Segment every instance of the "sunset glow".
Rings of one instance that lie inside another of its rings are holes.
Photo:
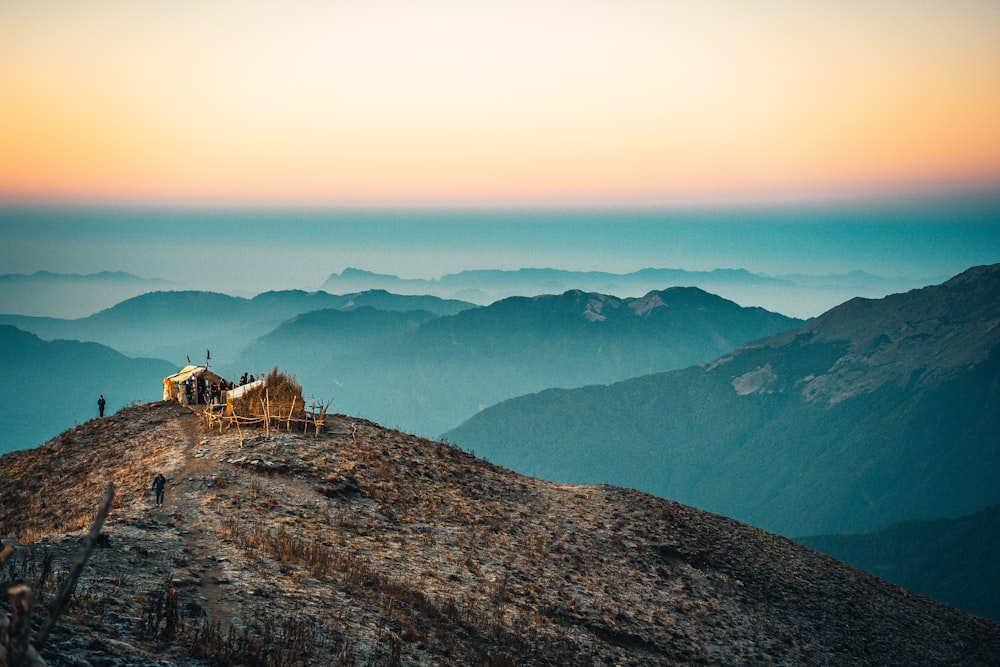
[[[985,1],[762,3],[620,1],[397,2],[216,1],[56,3],[7,0],[0,11],[0,199],[32,199],[349,204],[550,203],[607,204],[787,197],[1000,184],[1000,7]]]

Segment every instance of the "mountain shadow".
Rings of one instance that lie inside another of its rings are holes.
[[[748,344],[708,364],[608,385],[540,392],[492,406],[445,435],[451,441],[519,471],[564,482],[609,482],[672,498],[788,535],[866,532],[903,520],[963,516],[1000,501],[1000,324],[1000,265],[973,268],[945,283],[876,300],[854,299],[794,330]]]
[[[40,652],[50,666],[64,665],[329,665],[732,665],[992,665],[1000,651],[1000,625],[911,593],[777,535],[670,501],[615,487],[564,485],[518,475],[443,443],[429,441],[344,415],[329,415],[321,434],[209,429],[188,407],[166,402],[132,407],[65,432],[40,448],[0,456],[0,535],[14,550],[0,570],[4,590],[23,583],[38,592],[38,624],[66,575],[108,482],[116,486],[111,512],[69,606]],[[147,490],[157,471],[168,479],[163,507],[155,507]]]
[[[911,590],[996,621],[1000,621],[1000,574],[996,566],[997,547],[1000,543],[1000,505],[993,505],[973,515],[954,519],[902,522],[876,532],[857,535],[829,535],[798,538],[799,542]]]

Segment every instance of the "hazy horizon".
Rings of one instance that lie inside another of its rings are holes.
[[[143,278],[173,281],[179,288],[221,292],[241,296],[282,289],[318,290],[332,274],[350,267],[403,278],[431,280],[468,270],[540,268],[625,274],[652,267],[701,271],[741,269],[764,275],[842,275],[860,271],[889,279],[909,280],[912,288],[955,275],[974,265],[1000,263],[1000,196],[996,192],[955,197],[769,206],[572,210],[542,209],[271,209],[0,206],[1,274],[126,272]],[[800,307],[796,312],[780,311],[800,317],[820,314]],[[737,302],[770,307],[774,304],[748,303],[752,295]]]

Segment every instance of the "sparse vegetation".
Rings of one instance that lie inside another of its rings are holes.
[[[73,664],[66,656],[103,665],[125,655],[127,664],[171,663],[182,667],[336,665],[511,665],[843,664],[847,663],[987,665],[1000,645],[1000,627],[898,590],[783,539],[716,516],[635,492],[608,487],[562,486],[520,476],[451,447],[341,415],[329,415],[322,435],[256,430],[252,437],[200,427],[196,413],[176,404],[163,403],[126,410],[122,423],[67,438],[59,471],[69,488],[84,489],[94,472],[144,467],[158,460],[170,480],[165,507],[154,510],[142,493],[116,504],[105,530],[105,546],[96,550],[65,617],[47,647],[53,665]],[[52,515],[12,520],[2,524],[47,535],[40,543],[20,547],[0,573],[0,581],[34,585],[48,601],[67,572],[79,538],[60,535]],[[72,491],[61,497],[37,454],[0,461],[39,474],[37,493],[73,504]],[[160,445],[143,448],[129,460],[134,440]],[[0,506],[6,507],[12,490],[0,487]]]
[[[23,582],[7,588],[10,614],[0,614],[0,667],[47,667],[40,652],[74,592],[81,573],[94,548],[99,542],[100,531],[110,509],[114,494],[114,485],[108,485],[104,498],[93,524],[84,539],[77,555],[65,577],[58,585],[58,592],[52,600],[43,618],[39,614],[39,603],[50,579],[53,564],[47,553],[35,578],[35,589]],[[0,552],[0,567],[7,562],[14,550],[8,544]],[[33,632],[33,626],[36,622],[39,628]]]

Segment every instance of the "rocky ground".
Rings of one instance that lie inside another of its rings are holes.
[[[117,486],[114,506],[68,610],[41,653],[49,665],[774,665],[1000,665],[1000,626],[908,592],[778,536],[676,503],[615,487],[560,485],[518,475],[449,446],[341,415],[329,416],[324,434],[207,429],[195,412],[174,403],[135,406],[68,431],[44,446],[0,457],[0,536],[18,545],[0,573],[4,587],[25,582],[40,596],[36,623],[62,583],[109,481]],[[162,471],[169,480],[164,507],[156,508],[148,491],[153,475]]]

